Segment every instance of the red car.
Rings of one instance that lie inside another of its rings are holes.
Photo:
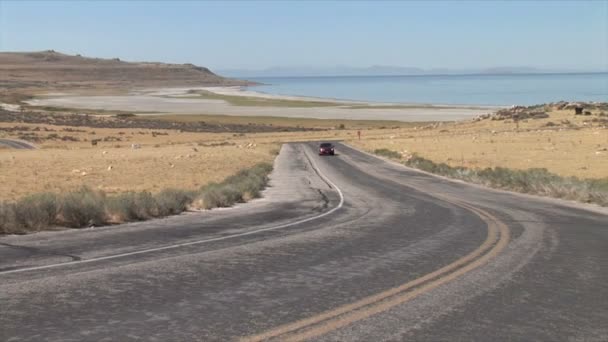
[[[331,143],[321,143],[319,149],[319,155],[333,155],[335,154],[334,147]]]

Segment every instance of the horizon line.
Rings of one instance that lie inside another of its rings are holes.
[[[560,72],[523,72],[501,73],[445,73],[431,74],[395,74],[359,75],[355,74],[349,75],[290,75],[268,76],[243,76],[241,77],[264,78],[287,78],[296,77],[301,78],[328,77],[408,77],[431,76],[509,76],[544,75],[574,75],[597,74],[608,74],[608,70],[603,71],[578,71],[566,72],[568,71]],[[218,69],[216,72],[221,76],[222,70]],[[234,76],[228,76],[232,78],[241,76],[236,75]]]

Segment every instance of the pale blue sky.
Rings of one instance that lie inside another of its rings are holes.
[[[215,69],[236,68],[259,68],[300,65],[317,66],[347,65],[352,66],[391,65],[431,68],[481,68],[501,66],[528,66],[549,68],[608,69],[608,1],[543,2],[311,2],[195,2],[117,2],[107,1],[33,2],[0,0],[0,51],[28,51],[52,49],[63,52],[98,57],[119,57],[126,60],[149,60],[182,63],[190,62]]]

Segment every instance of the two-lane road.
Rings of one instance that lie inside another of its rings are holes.
[[[489,190],[409,170],[339,144],[337,157],[317,157],[314,144],[286,144],[276,161],[271,184],[263,199],[232,209],[182,215],[166,219],[105,228],[0,238],[0,341],[224,341],[228,340],[325,341],[523,341],[608,341],[608,216],[605,211],[580,208],[560,202]]]
[[[36,147],[30,143],[25,141],[12,139],[0,139],[0,144],[1,146],[5,146],[9,148],[20,149],[35,149]]]

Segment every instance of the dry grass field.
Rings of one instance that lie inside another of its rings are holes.
[[[355,132],[347,130],[333,130],[309,132],[229,133],[202,133],[167,130],[96,128],[57,126],[45,124],[0,123],[0,138],[19,138],[28,137],[32,140],[38,140],[36,150],[0,149],[0,200],[16,200],[30,194],[48,191],[58,193],[76,189],[84,185],[112,194],[130,191],[150,191],[154,193],[167,188],[196,189],[210,182],[220,181],[240,170],[248,168],[261,162],[272,162],[282,142],[291,141],[333,139],[346,139]],[[90,140],[98,140],[97,145],[93,146]]]
[[[347,129],[351,130],[364,129],[372,129],[403,128],[419,126],[426,123],[383,120],[353,120],[331,119],[297,118],[266,116],[257,116],[253,117],[247,116],[217,115],[194,115],[190,114],[170,115],[166,114],[160,115],[155,114],[142,116],[143,118],[163,120],[174,122],[195,122],[203,120],[206,122],[215,124],[262,125],[269,125],[287,127],[298,127],[316,129]]]
[[[415,153],[434,162],[471,168],[481,168],[501,166],[516,169],[543,168],[560,175],[584,178],[608,178],[608,118],[596,110],[590,116],[576,115],[570,110],[551,110],[548,118],[522,120],[517,124],[511,120],[491,120],[432,123],[408,123],[388,121],[364,121],[301,119],[293,118],[180,115],[145,116],[148,120],[152,119],[170,122],[187,123],[205,122],[214,125],[238,125],[252,128],[252,132],[228,133],[190,132],[181,130],[136,128],[108,128],[54,125],[49,123],[0,122],[0,138],[18,138],[35,142],[39,150],[19,150],[0,148],[0,200],[16,200],[26,195],[43,191],[60,192],[76,189],[84,185],[112,194],[146,190],[154,193],[166,188],[194,189],[213,181],[220,181],[232,174],[261,162],[271,162],[283,142],[311,140],[342,140],[368,151],[384,148],[399,152],[406,156]],[[263,132],[262,127],[296,127],[319,130],[295,132]],[[357,130],[362,131],[362,141],[357,139]],[[99,141],[94,147],[91,140]]]
[[[573,110],[549,111],[549,118],[525,120],[519,123],[519,127],[511,120],[500,121],[487,119],[478,122],[468,121],[449,123],[442,123],[390,130],[380,130],[365,132],[364,138],[360,141],[353,139],[347,141],[353,145],[369,151],[385,148],[399,152],[406,157],[414,153],[438,163],[445,163],[451,166],[463,166],[468,168],[505,167],[515,169],[545,168],[554,173],[564,176],[576,176],[582,178],[608,178],[608,117],[600,116],[595,112],[588,116],[574,115]]]

